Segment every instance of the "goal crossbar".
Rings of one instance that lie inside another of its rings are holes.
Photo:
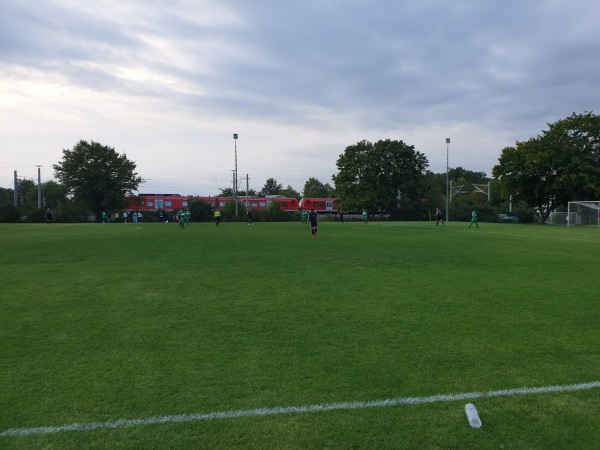
[[[593,226],[600,227],[600,200],[596,201],[572,201],[568,202],[568,210],[566,220],[568,226]]]

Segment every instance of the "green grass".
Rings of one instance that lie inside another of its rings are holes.
[[[466,223],[450,223],[441,228],[425,222],[321,223],[317,239],[312,239],[307,226],[295,223],[193,224],[183,232],[174,224],[127,224],[18,225],[0,224],[0,268],[2,275],[0,298],[0,430],[287,406],[297,406],[580,383],[600,380],[600,310],[598,300],[600,229],[494,224],[480,224],[481,229],[468,229]],[[0,448],[299,448],[594,448],[600,440],[600,388],[581,391],[474,399],[484,425],[478,431],[468,427],[462,401],[297,414],[285,414],[19,436],[0,436]]]

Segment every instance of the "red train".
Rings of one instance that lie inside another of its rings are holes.
[[[160,209],[167,211],[173,211],[188,208],[188,198],[193,198],[202,201],[211,205],[213,209],[220,209],[224,207],[226,203],[235,202],[234,197],[209,196],[182,196],[178,194],[139,194],[138,196],[128,197],[128,209],[144,211],[152,211]],[[239,196],[238,201],[246,207],[255,210],[265,210],[273,202],[279,203],[281,210],[288,211],[309,210],[313,208],[317,211],[323,213],[337,213],[336,198],[304,198],[299,201],[295,198],[279,197],[251,197]]]
[[[279,203],[279,208],[283,211],[297,211],[305,209],[309,210],[313,208],[317,211],[325,213],[333,213],[337,212],[335,198],[304,198],[298,202],[297,198],[281,197],[251,197],[239,196],[238,201],[248,208],[256,210],[264,210],[273,202]],[[142,211],[153,211],[160,209],[167,211],[175,211],[188,207],[188,200],[191,196],[185,196],[177,194],[139,194],[138,196],[132,197],[128,197],[128,209],[132,209]],[[209,204],[215,209],[221,209],[228,203],[235,201],[234,197],[221,197],[217,196],[213,197],[193,196],[193,198]]]
[[[300,200],[299,209],[302,210],[310,210],[314,208],[315,211],[323,213],[338,213],[337,204],[337,199],[333,198],[303,198]]]

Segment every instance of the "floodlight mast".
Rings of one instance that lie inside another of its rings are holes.
[[[38,209],[41,209],[43,205],[42,204],[42,195],[41,176],[41,165],[37,165],[38,171]]]
[[[14,203],[14,207],[16,208],[20,206],[19,204],[18,183],[18,179],[17,170],[14,170],[14,188],[13,193]]]
[[[446,138],[447,150],[447,156],[446,177],[446,222],[450,221],[449,220],[449,150],[450,138]]]
[[[233,134],[235,153],[235,160],[234,181],[233,186],[234,190],[235,204],[235,211],[236,219],[240,220],[239,219],[238,204],[238,190],[237,186],[238,180],[237,157],[237,143],[238,135],[239,134],[235,133]]]

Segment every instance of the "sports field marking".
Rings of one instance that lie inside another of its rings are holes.
[[[347,410],[432,403],[475,399],[479,398],[562,392],[592,389],[600,387],[600,381],[558,386],[550,386],[530,388],[518,388],[494,391],[439,395],[424,397],[405,397],[374,401],[350,402],[302,406],[295,406],[226,411],[206,413],[175,415],[137,419],[127,419],[105,422],[75,423],[68,425],[27,428],[18,428],[8,429],[0,432],[0,437],[37,435],[70,431],[89,431],[101,429],[110,429],[135,426],[212,420],[285,414],[292,414],[341,410]]]

